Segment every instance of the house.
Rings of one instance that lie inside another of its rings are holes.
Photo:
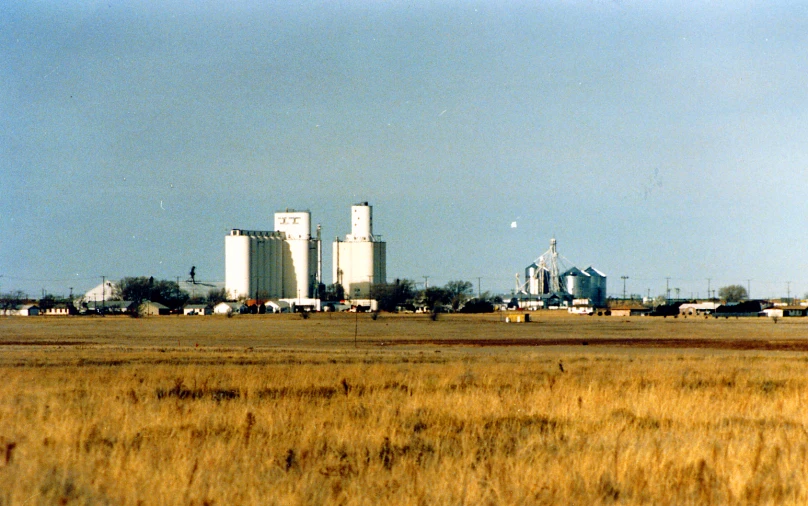
[[[684,303],[679,306],[679,314],[687,316],[703,315],[708,315],[714,313],[719,304],[715,302],[702,302],[698,303]]]
[[[166,306],[160,303],[149,301],[144,301],[138,308],[139,313],[144,316],[166,315],[170,315],[170,309]]]
[[[60,303],[46,309],[40,311],[40,314],[48,316],[66,316],[70,315],[77,314],[77,309],[71,304]]]
[[[235,314],[239,314],[247,312],[247,306],[241,303],[237,302],[220,302],[213,307],[213,313],[221,315]]]
[[[780,306],[765,309],[761,312],[768,317],[805,317],[808,311],[808,308],[801,306]]]
[[[592,303],[592,300],[588,298],[581,298],[577,299],[573,299],[572,306],[568,308],[568,312],[572,314],[589,315],[594,314],[595,310]]]
[[[208,315],[212,314],[212,310],[210,306],[205,304],[189,304],[183,307],[183,315]]]
[[[36,316],[40,314],[40,308],[34,304],[19,304],[15,305],[11,305],[7,307],[0,310],[0,315],[9,316]]]

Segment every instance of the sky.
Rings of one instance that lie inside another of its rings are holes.
[[[324,282],[331,283],[331,241],[350,232],[350,205],[366,201],[373,205],[374,229],[387,243],[387,279],[406,278],[436,286],[462,278],[487,291],[509,293],[554,236],[569,266],[593,266],[608,276],[608,295],[627,293],[658,295],[679,288],[681,297],[706,296],[708,290],[735,283],[750,287],[752,297],[801,296],[808,291],[808,260],[804,252],[808,227],[808,85],[808,4],[790,1],[412,1],[335,1],[253,2],[0,0],[0,292],[23,290],[31,295],[81,293],[107,279],[141,275],[164,279],[186,278],[193,264],[198,280],[224,281],[224,237],[231,228],[271,230],[274,211],[306,208],[323,231]]]

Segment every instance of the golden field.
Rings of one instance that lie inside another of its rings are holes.
[[[583,317],[533,312],[531,323],[503,323],[501,315],[443,315],[435,322],[424,316],[322,314],[219,317],[86,318],[0,317],[0,505],[15,504],[808,504],[808,320],[644,318]]]

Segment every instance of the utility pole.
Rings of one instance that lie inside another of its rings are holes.
[[[790,306],[790,281],[787,281],[787,302]]]
[[[626,298],[626,280],[630,278],[629,277],[624,275],[620,277],[623,281],[623,298],[624,302]]]
[[[707,292],[708,299],[712,298],[711,297],[711,290],[710,286],[711,278],[707,278],[708,289]]]
[[[671,278],[670,277],[666,277],[666,303],[668,303],[670,298],[670,291],[669,282]]]
[[[751,279],[747,279],[747,299],[750,300],[751,300]]]
[[[481,297],[481,277],[477,277],[478,281],[478,299],[482,298]]]
[[[424,290],[428,289],[429,285],[428,284],[428,280],[429,276],[425,275],[423,277],[425,281],[424,284]]]

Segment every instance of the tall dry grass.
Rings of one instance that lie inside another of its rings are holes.
[[[729,352],[658,352],[521,348],[496,351],[437,348],[312,350],[228,348],[158,349],[133,346],[127,348],[43,349],[36,353],[7,354],[0,370],[0,503],[7,504],[610,504],[805,504],[808,500],[808,440],[806,406],[806,360],[796,355]]]

